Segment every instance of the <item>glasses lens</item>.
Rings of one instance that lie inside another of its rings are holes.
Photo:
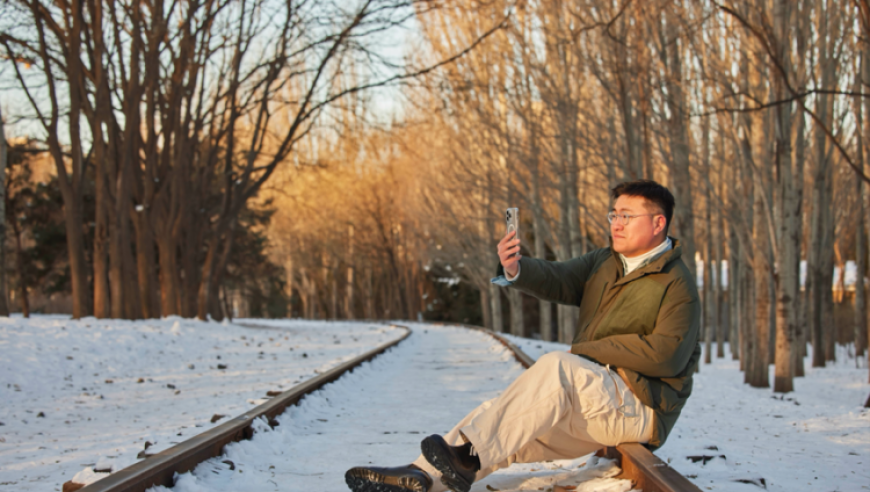
[[[608,222],[612,224],[618,220],[623,225],[627,225],[629,220],[630,220],[630,216],[624,214],[620,215],[613,212],[607,213],[607,218]]]

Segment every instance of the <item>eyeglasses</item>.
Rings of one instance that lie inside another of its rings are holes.
[[[619,218],[622,225],[628,225],[631,219],[636,217],[647,216],[651,216],[662,215],[660,214],[640,214],[634,215],[622,214],[618,214],[614,212],[609,212],[607,215],[607,219],[609,223],[613,224],[616,219]]]

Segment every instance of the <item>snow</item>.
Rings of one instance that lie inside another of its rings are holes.
[[[496,396],[524,370],[505,347],[486,334],[462,328],[410,323],[414,334],[386,354],[373,360],[309,396],[277,418],[280,425],[273,429],[261,421],[252,440],[232,443],[225,447],[223,455],[200,464],[193,472],[179,475],[173,490],[177,492],[258,490],[347,491],[343,473],[353,466],[396,466],[410,463],[419,456],[420,442],[427,434],[447,432],[468,412],[481,403]],[[472,492],[482,492],[495,489],[505,492],[552,487],[555,482],[564,485],[583,484],[579,491],[625,492],[631,488],[630,482],[608,478],[620,473],[611,461],[592,459],[586,467],[586,458],[514,466],[496,473],[472,486]],[[167,492],[165,487],[154,487],[152,492]]]
[[[695,375],[693,393],[667,442],[654,453],[704,490],[725,491],[758,491],[834,490],[849,491],[870,490],[870,410],[862,407],[870,392],[865,358],[856,360],[846,347],[839,347],[838,362],[820,370],[811,367],[811,355],[805,359],[806,377],[795,379],[795,392],[777,396],[769,389],[753,388],[744,384],[738,361],[730,360],[730,349],[726,347],[726,359],[714,359],[711,365],[701,364],[700,373]],[[508,336],[510,340],[534,358],[553,350],[567,350],[567,345]],[[769,380],[773,381],[772,365]]]
[[[255,328],[174,318],[136,322],[40,316],[29,320],[0,318],[0,474],[0,490],[60,490],[62,483],[75,477],[84,482],[105,476],[95,470],[118,470],[136,461],[146,441],[153,443],[148,452],[158,451],[213,427],[212,415],[238,416],[264,400],[267,390],[285,390],[378,345],[399,337],[405,332],[377,324],[288,320],[242,320],[268,326]],[[306,398],[279,417],[277,428],[257,420],[254,439],[227,445],[224,456],[202,463],[193,472],[180,475],[174,490],[345,491],[344,470],[359,465],[394,466],[409,463],[419,455],[419,441],[429,433],[444,433],[472,408],[500,392],[523,371],[505,347],[485,334],[460,328],[408,323],[416,332],[393,349]],[[842,346],[836,364],[814,370],[805,358],[807,377],[795,379],[796,391],[783,396],[745,385],[736,360],[716,359],[695,376],[695,390],[666,444],[655,453],[705,491],[870,490],[870,409],[861,408],[870,391],[865,359],[854,360]],[[578,490],[626,491],[629,483],[611,478],[617,471],[608,460],[581,459],[511,466],[474,485],[473,490],[530,491],[580,483]],[[507,336],[534,359],[553,350],[565,351],[568,345]]]
[[[118,470],[138,461],[137,456],[149,441],[148,453],[158,452],[243,413],[266,400],[267,390],[283,391],[377,346],[399,337],[406,331],[372,323],[246,320],[273,327],[260,329],[177,318],[142,321],[99,320],[92,318],[76,321],[60,316],[40,316],[29,319],[0,317],[0,449],[0,490],[60,490],[62,484],[78,475],[76,481],[84,484],[105,476],[92,470]],[[214,415],[226,416],[212,424]]]
[[[844,283],[846,290],[853,291],[857,280],[857,267],[854,260],[847,260],[845,264]],[[698,289],[703,288],[704,282],[704,271],[705,265],[699,256],[696,260],[697,282]],[[728,267],[728,260],[722,260],[720,268],[722,279],[721,286],[727,290],[729,284],[728,279],[729,270]],[[807,260],[801,260],[799,264],[799,284],[802,288],[806,285],[807,273]],[[832,288],[835,287],[840,275],[840,267],[835,265],[833,273],[833,281]],[[713,282],[716,282],[716,270],[714,267],[713,274]],[[865,278],[865,284],[868,279]]]

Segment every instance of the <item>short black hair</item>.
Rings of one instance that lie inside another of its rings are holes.
[[[655,181],[642,179],[618,183],[611,191],[611,197],[614,201],[622,195],[642,197],[649,202],[657,206],[662,210],[666,220],[666,224],[665,233],[667,233],[673,215],[673,211],[675,204],[675,200],[671,192],[665,187]]]

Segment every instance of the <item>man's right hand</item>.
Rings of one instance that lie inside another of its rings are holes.
[[[516,277],[519,268],[518,265],[521,258],[520,249],[520,240],[514,237],[517,233],[510,230],[498,244],[498,256],[506,274],[510,277]]]

